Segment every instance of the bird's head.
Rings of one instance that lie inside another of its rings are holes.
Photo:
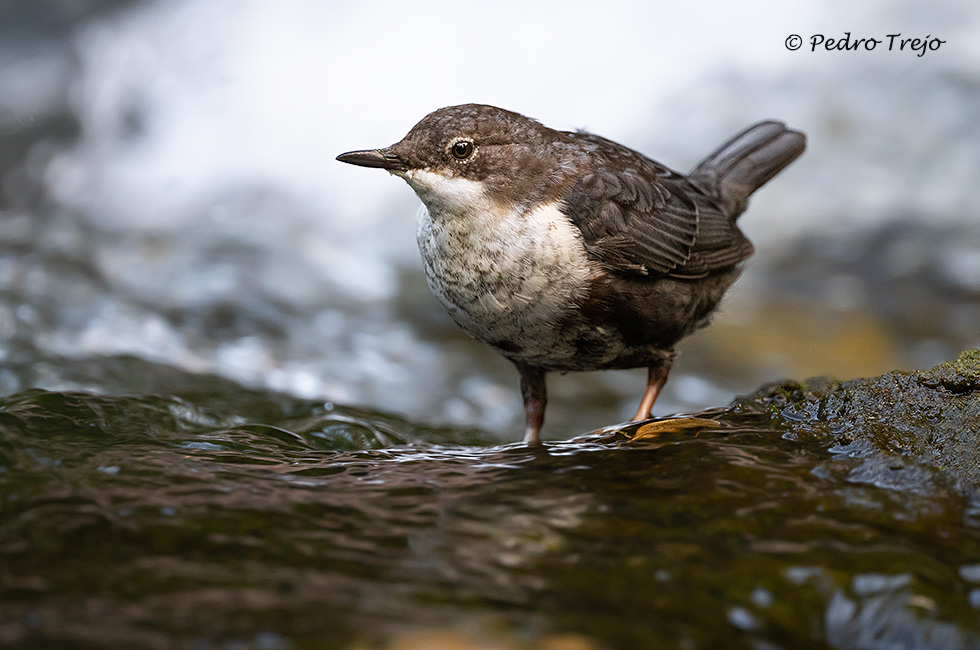
[[[452,208],[453,204],[473,202],[478,197],[489,197],[501,204],[528,205],[544,199],[567,179],[576,159],[576,148],[566,133],[547,128],[535,120],[513,112],[487,105],[467,104],[442,108],[427,115],[400,141],[386,148],[348,152],[336,157],[339,161],[362,166],[382,168],[405,179],[428,207],[438,202]]]

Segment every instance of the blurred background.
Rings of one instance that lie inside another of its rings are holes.
[[[16,2],[0,0],[0,395],[32,387],[137,392],[167,367],[219,375],[245,386],[388,411],[423,423],[478,427],[514,439],[521,416],[516,373],[509,363],[459,332],[426,289],[414,237],[418,200],[405,184],[382,173],[335,163],[339,152],[390,145],[430,110],[455,103],[482,102],[517,110],[555,128],[592,130],[684,172],[737,129],[772,116],[807,132],[807,154],[755,196],[740,224],[758,249],[710,329],[684,342],[658,414],[722,405],[770,380],[829,374],[843,379],[935,364],[980,341],[980,5],[958,1],[702,2],[498,2],[488,5],[441,2],[331,2],[320,0],[95,0]],[[561,438],[629,418],[643,389],[644,370],[552,376],[547,434]],[[938,38],[947,41],[934,51],[834,51],[809,51],[810,35],[842,36]],[[790,34],[802,35],[804,47],[792,52],[783,45]]]

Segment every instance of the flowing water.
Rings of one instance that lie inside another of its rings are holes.
[[[891,483],[873,470],[882,459],[869,449],[834,447],[819,435],[785,434],[780,417],[747,405],[709,413],[721,426],[682,430],[631,441],[635,427],[602,431],[535,449],[500,443],[477,431],[422,428],[382,414],[248,391],[209,390],[200,380],[183,397],[101,395],[31,390],[0,401],[0,647],[239,648],[980,648],[980,512],[976,498],[923,468],[891,466],[906,480]]]
[[[847,60],[810,52],[772,58],[787,33],[738,6],[750,30],[723,21],[680,39],[696,57],[678,55],[677,42],[657,46],[687,63],[670,83],[645,45],[635,71],[622,67],[624,38],[656,12],[647,5],[560,12],[566,28],[554,30],[548,7],[519,12],[539,51],[575,55],[584,29],[609,41],[583,53],[583,64],[629,76],[629,102],[600,93],[567,101],[579,65],[549,66],[549,93],[529,92],[512,78],[519,66],[531,88],[540,88],[539,55],[505,45],[511,14],[461,6],[434,12],[408,2],[386,13],[342,3],[296,2],[77,0],[70,3],[0,3],[0,452],[0,648],[115,648],[415,650],[787,648],[980,648],[980,496],[945,474],[808,422],[807,411],[769,412],[755,400],[709,413],[721,426],[678,430],[634,440],[632,428],[582,434],[632,414],[645,373],[594,373],[551,378],[547,435],[573,438],[533,450],[500,441],[517,438],[522,414],[513,367],[460,333],[428,293],[414,247],[415,196],[402,184],[333,162],[339,151],[391,143],[424,113],[460,93],[458,63],[484,72],[479,95],[568,129],[587,124],[683,170],[744,124],[772,115],[808,131],[808,154],[757,197],[742,223],[759,250],[713,327],[685,343],[657,411],[703,409],[778,377],[835,374],[846,378],[930,365],[980,343],[980,233],[976,226],[980,131],[973,9],[953,0],[930,3],[927,17],[907,3],[881,2],[845,26],[856,34],[921,22],[949,44],[921,59],[879,51]],[[388,40],[364,49],[362,36],[409,29],[436,43],[468,17],[484,29],[468,32],[470,57],[431,57],[432,48],[403,48],[393,68]],[[777,67],[742,64],[710,50],[753,44]],[[945,459],[969,445],[977,431],[945,428]],[[838,22],[840,8],[827,4],[827,14],[782,23],[787,30]],[[937,420],[924,414],[919,432],[937,432]],[[403,70],[425,70],[430,87]],[[374,405],[385,414],[340,404]]]

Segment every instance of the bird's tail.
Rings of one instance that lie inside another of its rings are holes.
[[[754,124],[736,135],[699,163],[689,175],[691,179],[716,196],[731,217],[735,218],[743,212],[747,206],[749,196],[802,154],[806,146],[806,136],[801,132],[790,129],[780,121],[768,120]]]

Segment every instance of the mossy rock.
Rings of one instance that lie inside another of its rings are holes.
[[[769,384],[754,394],[738,400],[735,407],[742,410],[761,410],[769,412],[777,423],[799,437],[827,437],[842,444],[864,439],[882,451],[949,472],[954,478],[976,488],[980,488],[980,348],[962,352],[955,361],[940,364],[928,370],[890,372],[877,377],[840,382],[829,378],[813,378],[801,383],[792,382]]]

